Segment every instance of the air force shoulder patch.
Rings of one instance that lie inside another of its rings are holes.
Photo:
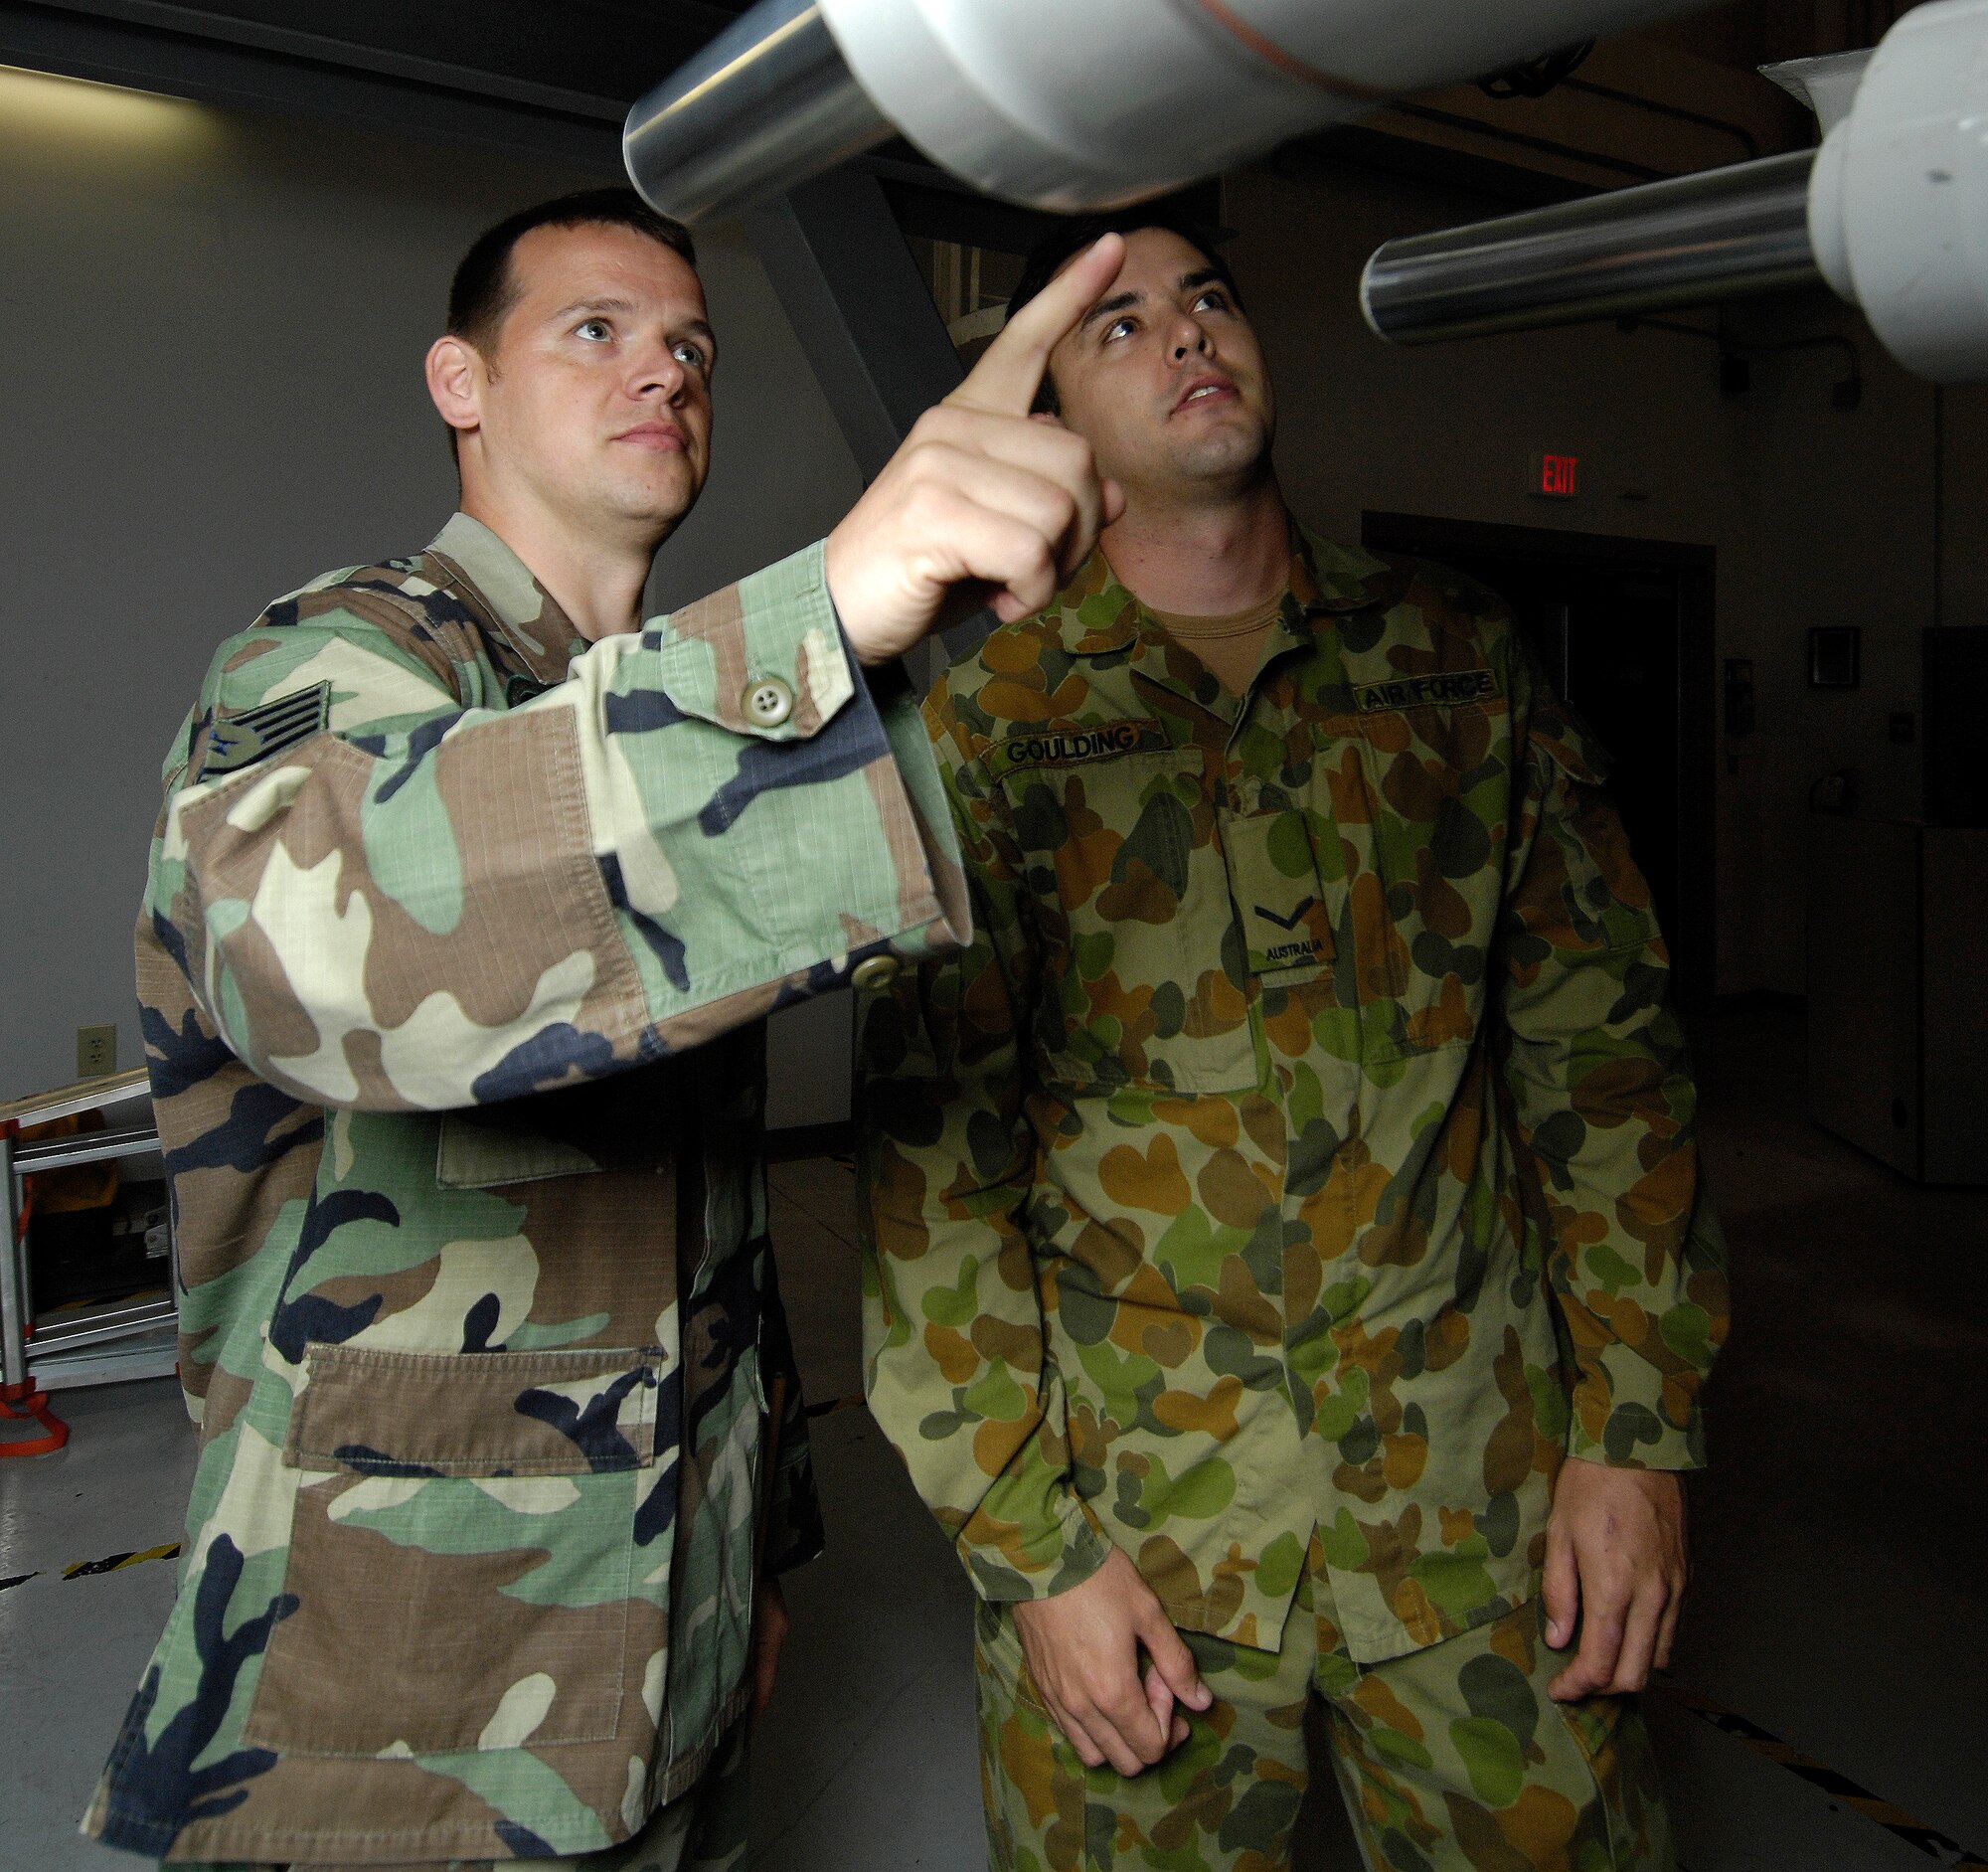
[[[1489,670],[1439,670],[1435,676],[1393,676],[1386,682],[1355,682],[1354,705],[1363,716],[1377,716],[1386,710],[1418,710],[1422,708],[1451,708],[1460,702],[1489,702],[1501,693],[1496,678]]]
[[[1501,693],[1495,673],[1487,668],[1392,678],[1381,682],[1354,682],[1352,691],[1359,713],[1389,712],[1423,706],[1451,706],[1495,699]]]
[[[241,771],[305,741],[328,727],[331,704],[331,683],[326,682],[236,713],[217,716],[196,781],[203,781]]]

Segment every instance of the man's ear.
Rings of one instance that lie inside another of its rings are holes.
[[[459,432],[473,430],[481,425],[481,396],[486,374],[481,359],[475,349],[456,336],[444,335],[431,345],[424,362],[425,381],[432,401],[445,424]]]

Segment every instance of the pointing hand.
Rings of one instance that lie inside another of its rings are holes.
[[[989,603],[1004,622],[1040,609],[1088,557],[1100,531],[1123,511],[1123,495],[1114,483],[1099,481],[1088,443],[1059,425],[1029,418],[1052,350],[1114,280],[1125,255],[1122,238],[1107,234],[1015,314],[956,391],[922,416],[877,479],[827,539],[826,572],[829,591],[859,661],[878,664],[905,651],[935,626]]]

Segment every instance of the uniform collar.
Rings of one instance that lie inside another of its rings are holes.
[[[1062,646],[1074,656],[1098,657],[1130,651],[1137,674],[1226,721],[1234,722],[1242,700],[1224,688],[1191,651],[1170,637],[1149,609],[1117,580],[1100,549],[1049,607]],[[1363,550],[1331,544],[1293,523],[1290,585],[1259,661],[1259,669],[1287,650],[1311,647],[1320,620],[1398,601],[1409,583],[1406,570]]]
[[[427,548],[427,556],[438,563],[448,587],[516,650],[539,682],[554,683],[564,679],[572,659],[587,647],[560,605],[513,551],[493,530],[459,510],[451,517]]]
[[[1408,582],[1404,569],[1365,550],[1331,544],[1294,523],[1290,597],[1275,628],[1296,643],[1309,635],[1304,620],[1318,614],[1343,614],[1399,600]],[[1152,613],[1118,581],[1100,549],[1049,605],[1062,646],[1074,655],[1098,656],[1126,649],[1143,636],[1164,635]]]

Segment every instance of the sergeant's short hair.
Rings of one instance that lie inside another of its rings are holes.
[[[1214,230],[1163,205],[1147,204],[1061,223],[1030,252],[1006,310],[1010,318],[1043,290],[1069,260],[1109,233],[1129,235],[1152,228],[1173,234],[1198,251],[1240,306],[1242,300],[1231,267],[1219,251]],[[1060,408],[1052,376],[1046,371],[1034,405],[1038,411],[1056,414]]]
[[[455,269],[448,298],[446,333],[486,352],[519,294],[509,261],[515,246],[527,234],[541,227],[567,228],[597,224],[630,228],[678,254],[695,268],[696,253],[691,235],[682,224],[654,210],[630,188],[602,188],[570,194],[517,212],[480,234]]]

